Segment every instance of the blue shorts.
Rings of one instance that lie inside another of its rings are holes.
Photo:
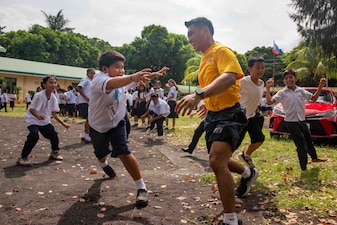
[[[101,133],[97,131],[90,127],[90,134],[89,132],[94,149],[94,153],[97,158],[97,159],[101,159],[110,154],[115,157],[122,154],[129,154],[131,153],[128,147],[127,142],[126,120],[121,120],[117,127],[111,129],[107,132],[105,133]],[[110,147],[111,144],[111,149]]]
[[[245,107],[237,103],[233,107],[220,111],[216,112],[208,111],[207,115],[205,119],[205,127],[206,135],[205,135],[208,152],[209,153],[211,148],[212,142],[215,141],[227,142],[231,144],[233,153],[235,151],[240,138],[240,134],[243,128],[247,124],[247,120],[245,114]]]

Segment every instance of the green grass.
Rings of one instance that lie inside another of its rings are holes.
[[[330,160],[326,163],[308,163],[308,171],[302,172],[300,168],[296,151],[295,146],[292,140],[282,139],[279,140],[271,139],[267,127],[262,130],[266,137],[264,144],[257,150],[253,153],[252,158],[260,171],[260,175],[253,187],[259,194],[264,195],[272,196],[272,206],[276,208],[280,211],[292,210],[305,211],[308,213],[308,217],[328,217],[336,214],[337,204],[337,194],[336,190],[337,182],[337,177],[336,173],[337,169],[337,151],[335,146],[319,146],[315,145],[318,156],[321,157],[327,156]],[[186,117],[177,118],[176,125],[176,130],[170,133],[174,142],[170,144],[188,145],[194,130],[198,125],[201,119]],[[245,150],[250,142],[249,135],[247,134],[242,144],[238,150],[234,152],[233,158],[237,158],[237,154],[241,151]],[[207,174],[199,181],[206,183],[214,183],[215,179],[213,174]],[[198,146],[205,146],[204,136],[199,141]],[[240,177],[235,174],[234,177],[238,182]],[[309,156],[309,162],[311,161]]]

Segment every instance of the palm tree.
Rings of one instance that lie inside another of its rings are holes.
[[[69,24],[69,20],[64,18],[63,12],[62,14],[63,9],[61,9],[57,14],[56,16],[51,15],[51,14],[49,15],[45,12],[42,9],[41,11],[45,16],[46,17],[46,21],[48,25],[48,26],[51,30],[56,31],[67,32],[72,31],[76,28],[73,28],[65,27],[68,22]]]
[[[202,54],[197,54],[192,58],[188,59],[186,63],[186,69],[184,72],[184,78],[182,81],[182,82],[186,82],[188,81],[193,82],[197,82],[198,78],[199,67],[201,58],[202,58]]]
[[[296,57],[294,61],[288,64],[287,69],[291,68],[295,70],[297,74],[297,78],[300,80],[307,80],[309,81],[313,79],[317,81],[322,77],[329,78],[336,78],[336,71],[332,69],[332,64],[336,61],[335,56],[328,58],[324,55],[321,47],[305,47],[298,49],[295,53]]]

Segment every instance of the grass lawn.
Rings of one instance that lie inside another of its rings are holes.
[[[337,193],[336,189],[337,185],[337,177],[336,173],[337,169],[337,153],[336,146],[320,145],[315,145],[318,156],[322,157],[326,156],[330,159],[325,163],[309,163],[308,171],[302,172],[300,168],[296,151],[295,146],[292,140],[279,140],[271,139],[267,127],[263,129],[266,138],[264,144],[257,150],[253,153],[252,158],[255,164],[260,171],[260,175],[255,184],[255,189],[259,189],[259,193],[271,196],[272,205],[281,212],[291,211],[294,209],[304,214],[309,218],[316,217],[330,217],[335,218],[337,213]],[[169,133],[174,136],[173,141],[182,145],[188,145],[194,130],[198,125],[201,119],[188,117],[184,116],[176,120],[176,130]],[[242,144],[232,157],[236,158],[239,152],[245,150],[250,142],[249,135],[247,134]],[[215,182],[213,174],[207,174],[200,182]],[[204,135],[197,144],[200,146],[205,146]],[[239,181],[240,177],[235,174],[235,180]],[[311,161],[309,156],[309,162]]]
[[[260,194],[266,194],[272,196],[272,204],[280,211],[288,211],[294,209],[310,217],[331,217],[335,218],[337,213],[337,193],[336,189],[337,185],[337,177],[336,173],[337,169],[337,153],[336,146],[316,146],[317,153],[319,157],[327,156],[330,160],[325,163],[309,163],[307,172],[301,172],[294,144],[291,140],[279,140],[271,139],[267,128],[263,128],[266,138],[265,142],[252,156],[253,161],[261,173],[255,184],[254,189],[258,189]],[[168,132],[171,137],[172,145],[188,145],[195,129],[200,122],[199,118],[191,118],[187,116],[176,119],[176,129]],[[8,112],[0,111],[0,116],[8,116],[23,117],[25,110],[25,104],[17,104],[13,113],[8,106]],[[237,156],[238,152],[242,151],[249,145],[249,138],[247,134],[244,141],[238,150],[234,153],[233,157]],[[199,182],[215,182],[213,174],[208,174]],[[200,137],[199,146],[205,146],[204,137]],[[83,119],[76,119],[71,123],[76,123],[83,122]],[[234,175],[237,182],[240,176]]]

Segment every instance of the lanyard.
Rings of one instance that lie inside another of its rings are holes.
[[[118,87],[115,91],[115,103],[119,102],[118,101],[119,94],[119,90]]]

